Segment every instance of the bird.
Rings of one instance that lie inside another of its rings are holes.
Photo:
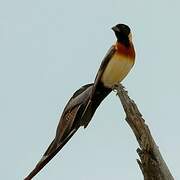
[[[24,178],[24,180],[30,180],[51,160],[64,146],[71,138],[82,125],[85,129],[91,120],[95,112],[101,103],[110,92],[125,78],[132,68],[135,62],[135,51],[134,46],[132,40],[132,34],[130,29],[128,25],[122,24],[118,24],[112,27],[112,29],[114,32],[117,40],[110,48],[104,58],[100,65],[99,69],[96,75],[94,82],[83,86],[75,92],[68,102],[64,109],[57,127],[56,133],[55,137],[45,152],[41,159],[27,177]]]

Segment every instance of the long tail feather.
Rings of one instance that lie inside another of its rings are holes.
[[[24,178],[24,180],[31,180],[44,166],[58,153],[69,140],[74,134],[77,130],[78,129],[74,129],[67,137],[68,138],[65,138],[63,142],[58,146],[57,147],[54,151],[47,155],[42,157],[42,158],[36,166],[27,177]],[[53,144],[53,143],[54,142],[50,143]]]

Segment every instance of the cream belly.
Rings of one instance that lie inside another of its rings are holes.
[[[116,84],[117,84],[123,80],[131,69],[134,63],[132,59],[128,59],[130,58],[124,56],[120,56],[115,54],[110,61],[107,66],[102,76],[101,81],[103,82],[104,86],[111,88]]]

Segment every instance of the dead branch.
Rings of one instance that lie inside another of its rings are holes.
[[[118,86],[114,88],[117,90],[117,94],[123,106],[124,110],[126,114],[126,120],[129,125],[131,128],[138,142],[140,147],[136,150],[140,158],[140,160],[138,159],[137,161],[142,172],[144,177],[144,180],[174,180],[174,179],[169,170],[160,152],[158,147],[155,142],[148,127],[145,123],[145,121],[142,117],[142,115],[138,109],[137,106],[133,100],[129,98],[127,91],[125,91],[123,86],[121,84]]]

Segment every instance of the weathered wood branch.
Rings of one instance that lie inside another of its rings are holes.
[[[145,123],[145,121],[142,117],[142,115],[138,109],[137,106],[133,100],[129,98],[127,91],[125,91],[123,86],[120,84],[119,86],[115,87],[115,90],[117,90],[117,94],[123,106],[124,110],[126,114],[126,120],[129,125],[131,128],[138,142],[140,147],[136,150],[140,158],[140,160],[138,159],[137,161],[142,172],[144,177],[144,180],[174,180],[174,179],[169,170],[160,152],[158,147],[155,142],[148,127]]]

